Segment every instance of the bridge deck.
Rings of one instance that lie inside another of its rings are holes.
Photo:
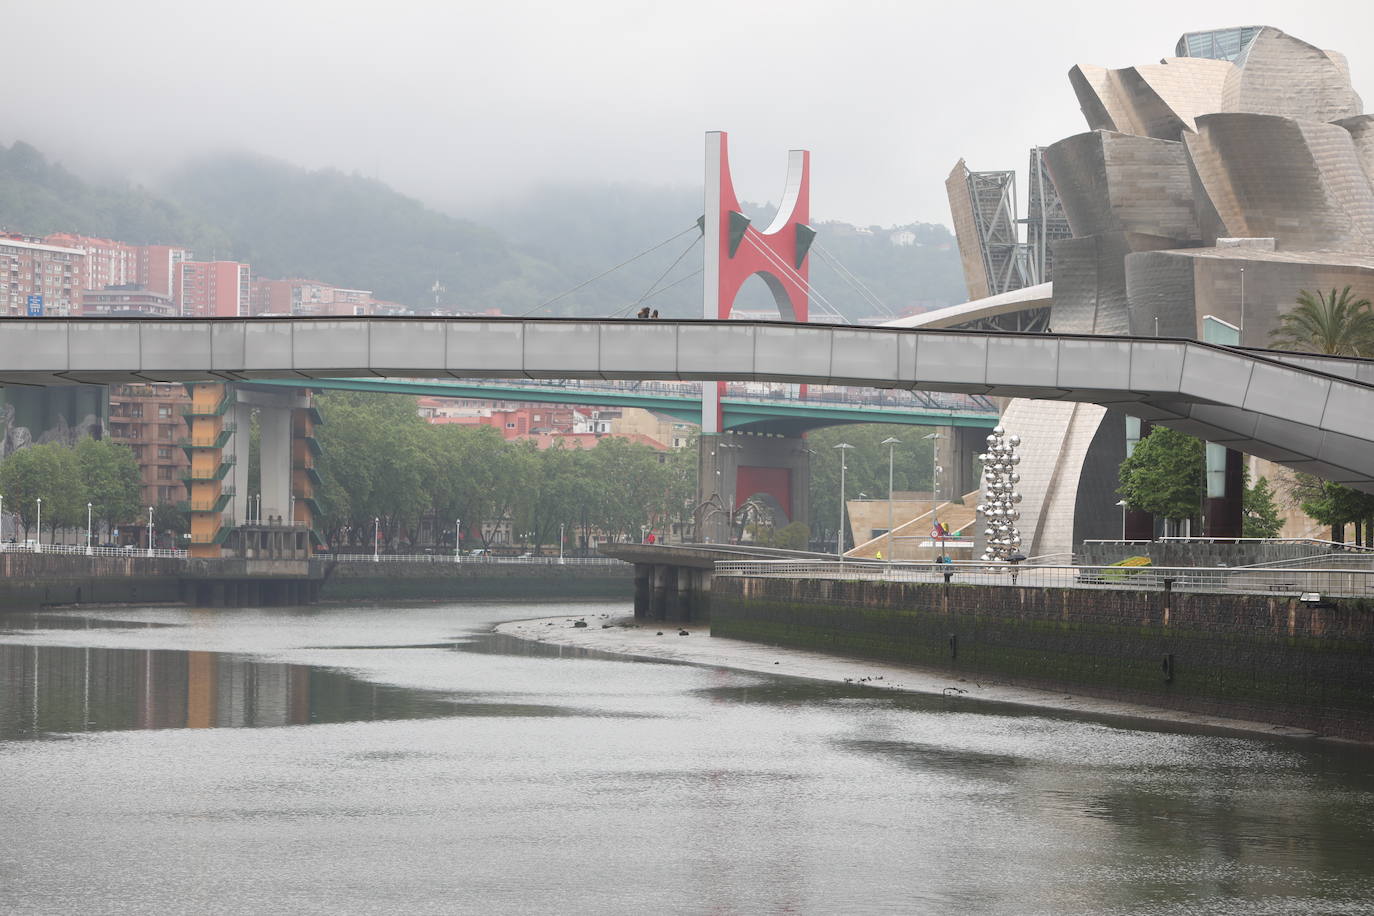
[[[169,380],[368,377],[434,377],[750,380],[918,389],[1097,403],[1374,493],[1374,362],[1307,359],[1292,365],[1293,355],[1229,348],[1188,340],[854,327],[776,322],[532,319],[332,318],[326,319],[8,319],[0,321],[0,384],[43,385]]]

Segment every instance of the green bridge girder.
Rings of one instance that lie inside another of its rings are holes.
[[[577,388],[381,379],[324,379],[298,380],[276,379],[237,383],[242,385],[282,388],[339,390],[526,402],[635,407],[650,410],[693,423],[700,423],[700,398],[631,391],[599,391]],[[1000,421],[997,413],[990,411],[928,408],[919,405],[899,406],[842,404],[817,401],[784,401],[727,397],[722,399],[724,427],[791,434],[825,426],[876,422],[908,425],[992,428]]]

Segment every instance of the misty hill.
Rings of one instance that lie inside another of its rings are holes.
[[[69,231],[130,241],[188,244],[199,256],[247,260],[257,276],[309,278],[347,287],[371,289],[379,297],[417,307],[437,304],[475,310],[497,308],[518,315],[558,297],[536,314],[602,316],[627,313],[641,300],[674,317],[699,315],[702,253],[695,222],[701,211],[701,190],[617,185],[548,186],[503,208],[461,218],[441,213],[374,180],[329,169],[313,171],[249,154],[224,154],[189,162],[152,191],[140,187],[87,184],[24,143],[0,150],[0,225],[31,234]],[[886,229],[828,222],[819,224],[811,277],[815,291],[854,321],[883,313],[831,266],[836,258],[894,312],[962,301],[960,264],[948,229],[924,223]],[[749,310],[772,309],[772,300],[761,280],[749,281],[738,304]],[[675,235],[672,242],[569,295],[561,294]],[[768,206],[749,208],[758,226],[772,215]]]
[[[655,188],[631,185],[604,184],[575,186],[547,186],[519,201],[479,215],[482,222],[497,228],[522,247],[573,277],[586,279],[694,225],[703,208],[701,188]],[[882,314],[882,309],[832,265],[837,261],[893,313],[953,304],[966,299],[960,262],[952,233],[942,225],[917,223],[896,227],[857,227],[840,221],[817,222],[818,239],[810,265],[812,289],[853,321]],[[618,308],[634,303],[653,288],[659,289],[700,269],[702,256],[699,242],[655,287],[655,282],[699,236],[694,230],[589,287],[607,307]],[[686,317],[700,315],[701,282],[699,273],[644,302],[660,309],[665,316]],[[774,301],[761,280],[751,279],[742,290],[737,306],[750,310],[772,310]],[[755,226],[766,227],[777,210],[774,205],[743,204]],[[818,318],[824,307],[818,303],[812,309]]]
[[[89,185],[57,163],[50,163],[43,154],[29,144],[18,142],[8,149],[0,145],[0,228],[40,236],[56,232],[70,232],[91,236],[112,238],[136,244],[179,243],[199,250],[230,249],[229,238],[222,231],[179,206],[143,188],[129,185]]]
[[[310,171],[275,160],[243,154],[226,154],[191,162],[168,179],[162,188],[173,200],[219,225],[232,238],[238,258],[252,262],[255,274],[271,277],[301,276],[341,286],[374,290],[378,297],[414,306],[438,303],[468,309],[499,307],[517,311],[555,294],[569,285],[555,268],[518,250],[491,229],[437,212],[375,180],[330,169]]]

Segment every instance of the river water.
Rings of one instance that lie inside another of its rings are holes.
[[[688,665],[626,660],[522,642],[490,632],[497,621],[574,612],[596,624],[628,613],[628,605],[474,604],[211,611],[176,608],[112,609],[0,617],[0,913],[684,913],[1181,914],[1374,913],[1374,748],[1164,728]]]

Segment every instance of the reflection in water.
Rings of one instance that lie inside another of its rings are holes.
[[[133,608],[95,618],[0,619],[0,811],[15,812],[0,835],[0,911],[11,912],[606,913],[759,913],[1148,914],[1374,913],[1374,753],[1365,748],[1109,720],[691,665],[643,662],[491,635],[494,621],[550,613],[545,607],[472,605],[199,611]],[[58,741],[30,738],[114,729],[162,729]],[[293,724],[367,722],[330,728],[234,728]]]
[[[0,645],[0,740],[87,731],[180,728],[267,727],[320,723],[430,717],[453,714],[454,704],[425,693],[366,683],[334,671],[298,665],[264,663],[222,653]]]

